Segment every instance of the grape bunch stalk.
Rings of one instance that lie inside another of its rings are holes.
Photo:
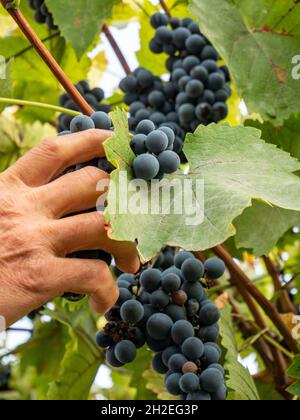
[[[189,132],[194,131],[200,125],[207,125],[214,122],[216,123],[226,118],[228,114],[228,108],[227,101],[231,95],[230,82],[230,75],[227,67],[221,64],[221,58],[216,50],[206,37],[202,34],[197,23],[190,18],[180,19],[176,17],[171,18],[161,13],[156,13],[151,18],[151,24],[156,32],[148,47],[154,54],[167,53],[169,57],[166,62],[166,68],[170,75],[169,80],[165,81],[154,75],[147,69],[139,67],[130,75],[124,78],[120,84],[121,90],[125,93],[124,102],[130,106],[130,128],[134,133],[140,121],[146,118],[151,120],[158,129],[162,125],[170,127],[176,134],[174,149],[177,153],[181,153],[185,136]]]
[[[165,375],[164,382],[168,392],[185,400],[226,400],[227,392],[224,377],[226,372],[220,363],[221,349],[216,343],[218,339],[220,313],[216,305],[209,299],[200,279],[218,279],[225,273],[225,265],[222,260],[215,258],[208,259],[203,265],[191,252],[183,251],[175,253],[173,249],[167,248],[160,255],[151,268],[147,268],[137,275],[123,273],[117,280],[120,292],[116,305],[104,315],[107,321],[103,331],[98,332],[96,339],[98,345],[106,351],[106,361],[111,367],[119,368],[135,360],[138,349],[145,345],[155,353],[151,366],[157,373]]]

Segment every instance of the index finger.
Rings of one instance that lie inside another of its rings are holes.
[[[60,137],[49,138],[44,141],[38,146],[29,152],[19,160],[12,167],[8,169],[8,174],[12,173],[21,179],[27,185],[32,187],[44,185],[54,179],[67,168],[73,165],[90,161],[92,159],[105,156],[103,143],[114,134],[109,131],[93,129]]]

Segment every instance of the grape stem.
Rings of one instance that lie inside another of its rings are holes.
[[[224,261],[229,270],[234,276],[236,280],[236,285],[241,293],[245,294],[245,301],[252,306],[255,306],[253,300],[251,304],[249,299],[244,292],[245,291],[258,303],[277,328],[282,335],[286,343],[295,354],[299,354],[299,350],[297,342],[293,338],[290,330],[281,317],[277,310],[276,306],[265,297],[237,264],[224,246],[220,245],[213,248],[215,254]]]
[[[282,291],[278,297],[278,302],[280,310],[281,308],[282,313],[292,313],[296,314],[296,312],[295,307],[291,301],[288,293],[286,290],[282,290],[282,286],[279,275],[279,272],[275,264],[271,259],[271,258],[267,256],[263,256],[263,260],[267,269],[268,272],[273,281],[276,292]]]
[[[69,95],[78,106],[84,114],[89,115],[93,114],[94,111],[90,105],[86,101],[56,61],[50,52],[39,38],[18,8],[7,8],[7,0],[0,0],[2,5],[8,12],[12,17],[17,24],[20,29],[38,53],[54,75],[64,88]]]
[[[124,70],[126,75],[130,75],[132,72],[125,58],[125,57],[120,48],[108,26],[109,25],[104,24],[102,30],[108,40],[118,59]]]
[[[165,0],[159,0],[159,2],[164,11],[169,18],[171,18],[172,17],[170,12],[165,2]]]
[[[1,103],[13,106],[26,106],[45,109],[51,110],[56,112],[68,114],[72,116],[82,115],[81,114],[80,112],[49,104],[47,104],[39,102],[29,101],[16,99],[4,98],[0,97],[0,103]]]

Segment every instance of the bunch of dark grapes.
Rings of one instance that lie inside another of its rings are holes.
[[[96,129],[113,130],[112,122],[109,116],[104,111],[97,111],[90,117],[82,115],[76,117],[72,117],[68,130],[63,131],[58,135],[62,136],[90,129]],[[111,255],[101,250],[86,250],[84,251],[80,251],[69,255],[70,258],[89,259],[99,259],[105,261],[110,267],[112,260]],[[67,172],[72,172],[88,166],[94,166],[110,174],[115,168],[108,162],[106,158],[100,158],[87,162],[83,163],[67,169]],[[81,295],[73,293],[66,293],[64,296],[67,300],[75,302],[84,298],[84,295]],[[90,209],[90,213],[96,210],[94,209]]]
[[[224,262],[216,258],[209,259],[203,264],[189,252],[183,251],[176,254],[168,247],[158,258],[152,268],[147,268],[138,275],[122,274],[117,281],[120,291],[118,302],[105,316],[108,321],[103,331],[99,332],[96,339],[99,346],[106,349],[106,362],[113,367],[121,367],[134,361],[138,349],[145,345],[155,353],[152,364],[154,371],[165,375],[165,385],[168,392],[185,400],[225,400],[227,395],[224,377],[224,369],[219,363],[221,356],[221,349],[216,343],[218,339],[220,313],[215,304],[208,299],[207,294],[201,283],[201,279],[216,279],[224,275],[225,267]]]
[[[136,178],[148,181],[152,179],[162,179],[165,174],[170,174],[175,172],[179,169],[180,163],[180,157],[174,150],[175,133],[171,128],[164,126],[160,127],[157,131],[153,122],[149,120],[142,120],[136,128],[136,132],[131,141],[131,148],[137,157],[135,159],[133,163],[133,170]]]
[[[98,87],[91,89],[91,88],[88,82],[83,80],[79,82],[75,85],[80,93],[92,108],[96,111],[100,111],[104,112],[108,114],[111,110],[109,105],[102,103],[105,97],[104,91]],[[59,133],[69,129],[73,117],[67,114],[61,114],[58,121],[57,128]],[[72,110],[79,111],[78,107],[66,92],[60,96],[59,101],[60,106]]]
[[[50,30],[54,30],[58,28],[54,23],[52,14],[49,11],[46,5],[45,0],[28,0],[28,2],[30,6],[34,11],[35,9],[35,19],[38,23],[42,24],[46,23],[48,26]]]
[[[151,25],[156,29],[156,33],[150,44],[150,50],[157,55],[163,52],[169,55],[165,66],[170,73],[170,78],[168,82],[163,81],[144,68],[139,68],[120,82],[120,87],[125,93],[124,102],[130,106],[130,127],[134,132],[141,119],[149,118],[158,128],[163,124],[169,126],[176,134],[174,149],[177,153],[181,152],[186,133],[194,130],[200,125],[207,125],[213,122],[218,122],[227,117],[228,113],[227,101],[231,95],[231,90],[229,85],[230,77],[227,67],[217,65],[220,58],[218,53],[208,40],[200,31],[198,24],[189,18],[181,19],[175,17],[170,19],[160,12],[151,17]]]

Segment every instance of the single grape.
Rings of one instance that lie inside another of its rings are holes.
[[[145,143],[148,150],[148,151],[157,155],[158,155],[167,149],[168,145],[168,138],[166,134],[160,130],[155,130],[148,135]]]
[[[161,91],[155,90],[151,92],[148,97],[148,101],[150,105],[156,108],[162,108],[165,102],[165,98],[164,94]]]
[[[96,128],[103,130],[108,130],[111,128],[112,124],[112,122],[108,115],[104,112],[98,111],[93,114],[92,117],[91,117],[94,122]]]
[[[179,106],[183,105],[188,104],[190,103],[190,99],[186,93],[184,92],[180,92],[176,97],[176,105]]]
[[[176,322],[180,320],[186,320],[187,318],[186,311],[184,307],[185,306],[180,306],[176,304],[170,304],[164,309],[164,313],[169,316],[172,320],[174,322]]]
[[[191,36],[191,32],[186,28],[181,27],[176,29],[173,32],[173,41],[175,45],[178,49],[184,49],[185,47],[186,40]]]
[[[173,325],[171,333],[172,338],[175,343],[181,345],[187,338],[194,337],[194,330],[193,326],[189,321],[183,320],[179,320]]]
[[[209,365],[209,368],[213,368],[219,370],[224,377],[225,373],[225,369],[220,364],[216,363]]]
[[[181,391],[179,386],[179,382],[182,376],[182,374],[180,373],[173,373],[169,375],[165,382],[165,385],[169,393],[173,395],[179,395]]]
[[[203,49],[201,55],[201,60],[203,61],[208,59],[212,59],[213,60],[218,61],[220,58],[218,53],[214,47],[210,45],[206,45]]]
[[[144,120],[139,123],[136,128],[136,133],[138,134],[142,134],[147,135],[151,133],[151,132],[155,130],[155,126],[153,122],[149,120]]]
[[[199,390],[200,383],[199,382],[199,378],[196,374],[192,373],[185,373],[181,378],[179,384],[181,390],[185,393],[191,393],[196,391]]]
[[[169,303],[170,299],[168,295],[162,290],[156,290],[151,294],[150,301],[151,305],[155,308],[161,310],[165,308]]]
[[[163,45],[155,38],[154,38],[150,41],[149,46],[150,51],[154,53],[155,54],[159,54],[163,52]]]
[[[204,91],[204,87],[203,83],[199,80],[193,79],[187,84],[186,88],[186,92],[188,96],[192,98],[196,98],[200,97],[203,93]]]
[[[161,126],[158,130],[162,131],[168,138],[168,147],[173,147],[173,146],[175,139],[175,135],[174,131],[170,128],[165,126]]]
[[[196,117],[200,120],[207,120],[210,116],[212,112],[212,108],[210,104],[205,102],[203,102],[198,104],[195,111]]]
[[[229,111],[228,106],[226,103],[222,102],[217,102],[213,105],[212,110],[212,118],[214,122],[217,122],[222,120],[226,118],[228,114]]]
[[[200,31],[199,25],[195,22],[191,22],[188,27],[188,29],[192,32],[190,33],[196,34],[198,34],[202,33]]]
[[[135,92],[137,88],[138,84],[137,79],[134,75],[130,75],[121,80],[120,89],[124,92]]]
[[[123,288],[128,289],[130,287],[130,283],[128,281],[124,280],[121,278],[120,277],[117,281],[117,283],[119,287],[119,288]]]
[[[157,126],[159,126],[164,123],[165,123],[166,119],[165,115],[161,112],[155,111],[157,112],[153,112],[150,116],[150,120]]]
[[[219,362],[220,358],[220,352],[214,347],[209,343],[205,343],[204,346],[204,359],[207,365],[211,365]]]
[[[137,352],[136,347],[133,342],[132,342],[128,340],[124,340],[115,345],[115,353],[116,359],[120,361],[123,364],[131,363],[136,357]]]
[[[127,282],[132,285],[135,284],[135,275],[127,273],[122,273],[118,278],[118,280],[123,280]]]
[[[166,150],[159,154],[158,158],[159,166],[160,171],[166,174],[171,174],[175,172],[179,169],[180,165],[180,159],[176,152],[170,150]]]
[[[183,374],[188,373],[197,373],[198,371],[198,367],[194,362],[188,361],[183,365],[182,372]]]
[[[193,254],[191,252],[185,251],[180,251],[175,257],[174,263],[175,261],[175,266],[179,269],[181,269],[181,267],[184,261],[190,258],[195,258]]]
[[[189,282],[194,283],[198,282],[204,275],[204,266],[201,261],[195,258],[189,258],[183,262],[181,269],[184,279]]]
[[[186,104],[181,105],[178,112],[180,120],[184,122],[188,123],[194,120],[195,118],[195,106],[189,103],[184,103]]]
[[[99,332],[96,337],[96,342],[99,347],[103,348],[107,348],[113,345],[113,340],[110,336],[106,334],[102,331],[103,332]]]
[[[201,35],[197,34],[192,34],[192,35],[188,37],[185,43],[186,49],[187,49],[189,53],[193,54],[198,55],[202,52],[203,49],[206,45],[205,39]]]
[[[218,322],[220,318],[220,312],[216,305],[212,302],[210,304],[206,304],[205,306],[200,309],[199,316],[200,323],[204,326],[210,326]]]
[[[136,157],[133,163],[133,168],[135,176],[138,179],[142,179],[146,181],[149,181],[155,177],[158,173],[160,169],[160,164],[157,158],[156,157],[149,154],[143,154]],[[165,153],[167,152],[162,152]]]
[[[147,152],[146,143],[147,136],[143,134],[136,134],[131,140],[130,144],[131,148],[135,154],[135,155],[139,155],[144,154]]]
[[[143,271],[140,277],[140,283],[144,290],[151,293],[159,288],[161,284],[162,280],[162,274],[160,270],[156,269],[148,269],[144,271]]]
[[[190,360],[195,360],[199,359],[203,356],[204,352],[204,345],[200,339],[196,337],[190,337],[183,342],[182,347],[182,351],[185,356]]]
[[[132,337],[131,335],[131,340],[135,345],[138,349],[143,347],[144,346],[146,342],[146,338],[144,334],[140,328],[136,327],[134,327],[131,331]]]
[[[209,73],[214,73],[219,71],[217,63],[213,60],[209,59],[202,61],[201,65],[206,68]]]
[[[102,100],[105,98],[105,94],[103,90],[104,89],[102,89],[98,87],[91,89],[91,94],[93,94],[96,98],[98,102],[104,101]]]
[[[210,326],[205,326],[201,327],[198,333],[198,337],[204,342],[214,342],[217,340],[219,333],[219,329],[217,324],[214,324]]]
[[[169,358],[175,354],[181,353],[180,352],[180,347],[175,345],[174,345],[167,347],[162,353],[162,360],[166,367],[167,365],[168,367]]]
[[[185,305],[188,300],[188,297],[186,293],[182,290],[177,290],[177,291],[172,293],[172,300],[176,305],[180,305],[181,306]]]
[[[131,299],[127,301],[121,306],[120,311],[121,318],[125,321],[133,324],[137,324],[140,320],[141,321],[144,315],[144,308],[142,304],[136,300]]]
[[[205,102],[210,103],[208,104],[212,105],[214,104],[216,99],[215,97],[215,93],[208,89],[205,89],[203,94],[201,98],[200,99],[201,102],[199,103]]]
[[[219,370],[212,368],[207,368],[200,376],[200,381],[201,389],[207,392],[212,393],[217,392],[224,383],[224,379],[223,376]]]
[[[188,82],[192,80],[191,76],[186,75],[186,76],[181,77],[178,82],[178,87],[180,91],[185,91],[186,86]]]
[[[130,105],[130,114],[134,116],[138,111],[145,108],[145,106],[142,102],[138,101],[134,102]]]
[[[182,372],[182,369],[185,363],[188,361],[185,356],[180,353],[176,353],[178,354],[174,354],[169,358],[168,363],[168,367],[171,371],[176,372]]]
[[[123,303],[127,301],[132,299],[133,298],[132,293],[126,288],[122,288],[122,286],[119,290],[119,298],[117,302],[117,305],[122,306]]]
[[[150,337],[154,339],[155,340],[164,340],[168,338],[169,338],[171,330],[173,326],[173,322],[171,318],[165,314],[163,313],[153,314],[148,320],[147,325],[147,331]]]
[[[223,87],[225,83],[225,78],[223,74],[219,72],[215,72],[217,73],[211,73],[208,78],[208,88],[212,90],[213,91],[217,91]]]
[[[217,102],[226,102],[230,95],[229,95],[227,90],[224,88],[222,88],[215,92],[215,97]]]
[[[198,65],[192,69],[190,74],[193,79],[197,79],[204,83],[207,81],[209,74],[206,68],[201,65]]]
[[[198,57],[194,55],[192,56],[187,56],[183,61],[182,65],[184,70],[188,73],[190,73],[193,68],[199,65],[200,65],[200,61]]]
[[[150,21],[153,28],[156,29],[159,27],[164,25],[164,26],[168,25],[169,21],[168,17],[165,14],[161,13],[154,13],[156,14],[152,15]]]
[[[156,37],[159,42],[163,44],[167,44],[171,42],[173,37],[172,31],[165,26],[160,26],[156,31]]]
[[[182,68],[177,68],[173,71],[172,76],[172,80],[175,85],[177,85],[182,77],[187,76],[187,72]]]
[[[117,368],[121,367],[125,364],[121,363],[116,357],[115,354],[115,347],[113,346],[106,351],[106,362],[111,366]]]
[[[162,282],[162,286],[164,290],[168,293],[172,293],[178,291],[181,285],[181,281],[180,277],[175,274],[170,273],[163,277]]]
[[[218,258],[210,258],[209,260],[208,258],[204,264],[206,275],[209,279],[217,279],[223,276],[225,272],[226,267],[224,261]]]
[[[138,84],[143,88],[147,88],[151,86],[154,80],[154,78],[153,74],[149,71],[145,69],[143,69],[138,73],[137,78]]]
[[[168,372],[168,369],[163,362],[162,357],[162,352],[158,352],[154,357],[152,361],[152,367],[154,371],[160,374],[164,374]]]
[[[70,127],[71,132],[74,133],[83,131],[91,129],[95,129],[95,125],[93,121],[90,117],[84,115],[80,115],[75,117],[74,117],[71,122]]]
[[[182,26],[187,27],[188,27],[193,23],[193,19],[188,17],[183,19],[182,20]]]
[[[148,120],[149,119],[151,114],[149,110],[145,109],[138,110],[135,116],[135,120],[139,123],[144,120]]]
[[[151,294],[145,291],[142,291],[139,296],[139,301],[143,304],[150,304],[150,300]]]

